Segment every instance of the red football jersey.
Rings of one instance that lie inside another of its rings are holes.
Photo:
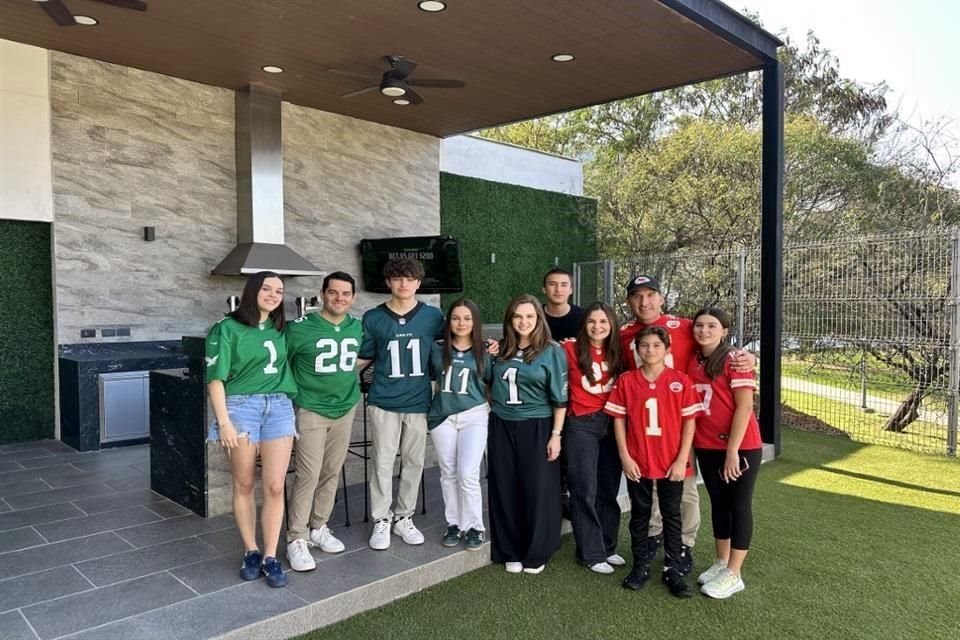
[[[712,380],[708,377],[703,365],[694,358],[690,364],[688,372],[700,397],[705,412],[698,418],[694,442],[694,446],[699,449],[726,450],[736,405],[733,390],[744,388],[757,390],[757,382],[753,372],[738,372],[732,369],[729,358],[725,361],[723,372]],[[762,445],[757,417],[752,410],[746,432],[739,450],[760,449]]]
[[[697,346],[693,337],[693,322],[689,319],[670,315],[662,314],[658,319],[649,325],[645,325],[635,320],[628,322],[622,327],[620,332],[625,364],[628,369],[639,369],[643,364],[633,343],[638,333],[647,326],[662,326],[667,330],[671,340],[670,353],[667,354],[666,361],[667,366],[682,372],[686,372],[696,350]]]
[[[654,382],[648,381],[640,370],[634,370],[623,374],[617,379],[605,408],[606,412],[615,417],[626,418],[626,435],[628,451],[640,468],[641,475],[646,478],[657,479],[665,478],[680,451],[683,421],[702,415],[702,407],[692,382],[686,374],[666,367]],[[687,476],[693,475],[693,468],[688,460]]]
[[[603,410],[613,386],[613,381],[609,373],[603,350],[590,347],[592,361],[593,375],[596,382],[591,382],[580,368],[577,361],[576,341],[567,341],[562,344],[567,357],[569,390],[568,414],[575,416],[585,415]]]

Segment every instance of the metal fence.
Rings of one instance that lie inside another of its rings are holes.
[[[797,428],[820,431],[861,441],[955,456],[957,448],[960,324],[957,302],[960,291],[960,241],[955,230],[785,245],[781,387],[784,423]],[[707,303],[731,310],[736,320],[732,340],[752,350],[759,350],[759,246],[737,251],[653,255],[629,259],[575,264],[575,302],[582,305],[598,298],[611,303],[626,319],[625,284],[634,274],[656,275],[664,289],[666,312],[688,316]]]

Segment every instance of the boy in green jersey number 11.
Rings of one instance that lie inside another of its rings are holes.
[[[391,529],[409,545],[423,544],[424,538],[411,519],[415,508],[424,461],[428,413],[431,397],[428,363],[432,344],[442,333],[444,322],[443,313],[437,308],[418,301],[416,295],[424,276],[423,266],[416,260],[401,258],[388,260],[384,268],[384,276],[392,294],[390,300],[366,312],[363,317],[363,339],[359,358],[374,360],[374,377],[368,396],[372,426],[372,451],[373,473],[370,479],[371,515],[375,522],[369,545],[372,549],[383,550],[390,547]],[[402,470],[395,511],[391,510],[393,470],[398,449],[401,457]]]
[[[347,452],[356,408],[360,398],[359,380],[355,370],[363,334],[361,321],[349,315],[355,297],[355,281],[349,274],[338,271],[325,276],[322,287],[322,307],[319,313],[311,313],[288,324],[285,332],[290,366],[299,391],[294,400],[299,438],[296,449],[296,473],[288,507],[287,558],[295,571],[310,571],[317,565],[308,548],[313,546],[328,554],[344,551],[344,544],[334,536],[327,523],[333,508],[339,477]]]

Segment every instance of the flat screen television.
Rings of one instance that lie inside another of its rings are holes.
[[[424,267],[425,275],[418,293],[457,293],[463,290],[458,241],[450,236],[419,236],[360,240],[360,247],[364,290],[377,293],[390,293],[382,273],[384,265],[390,258],[407,257],[419,260]]]

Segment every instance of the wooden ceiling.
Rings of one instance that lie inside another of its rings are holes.
[[[442,137],[758,68],[762,57],[735,46],[657,0],[447,0],[448,8],[438,14],[418,10],[416,0],[150,0],[147,12],[126,10],[88,0],[63,0],[74,14],[96,17],[99,25],[58,27],[33,0],[0,0],[0,38],[233,89],[257,82],[277,89],[292,103]],[[465,89],[418,89],[426,102],[415,106],[398,106],[377,91],[347,99],[339,96],[379,80],[385,54],[403,55],[420,63],[412,78],[455,78],[466,82]],[[370,83],[328,72],[329,67],[370,74]],[[679,4],[717,9],[719,2],[680,0]],[[573,63],[552,62],[553,53],[575,53]],[[260,70],[263,65],[280,65],[286,72],[274,76]]]

